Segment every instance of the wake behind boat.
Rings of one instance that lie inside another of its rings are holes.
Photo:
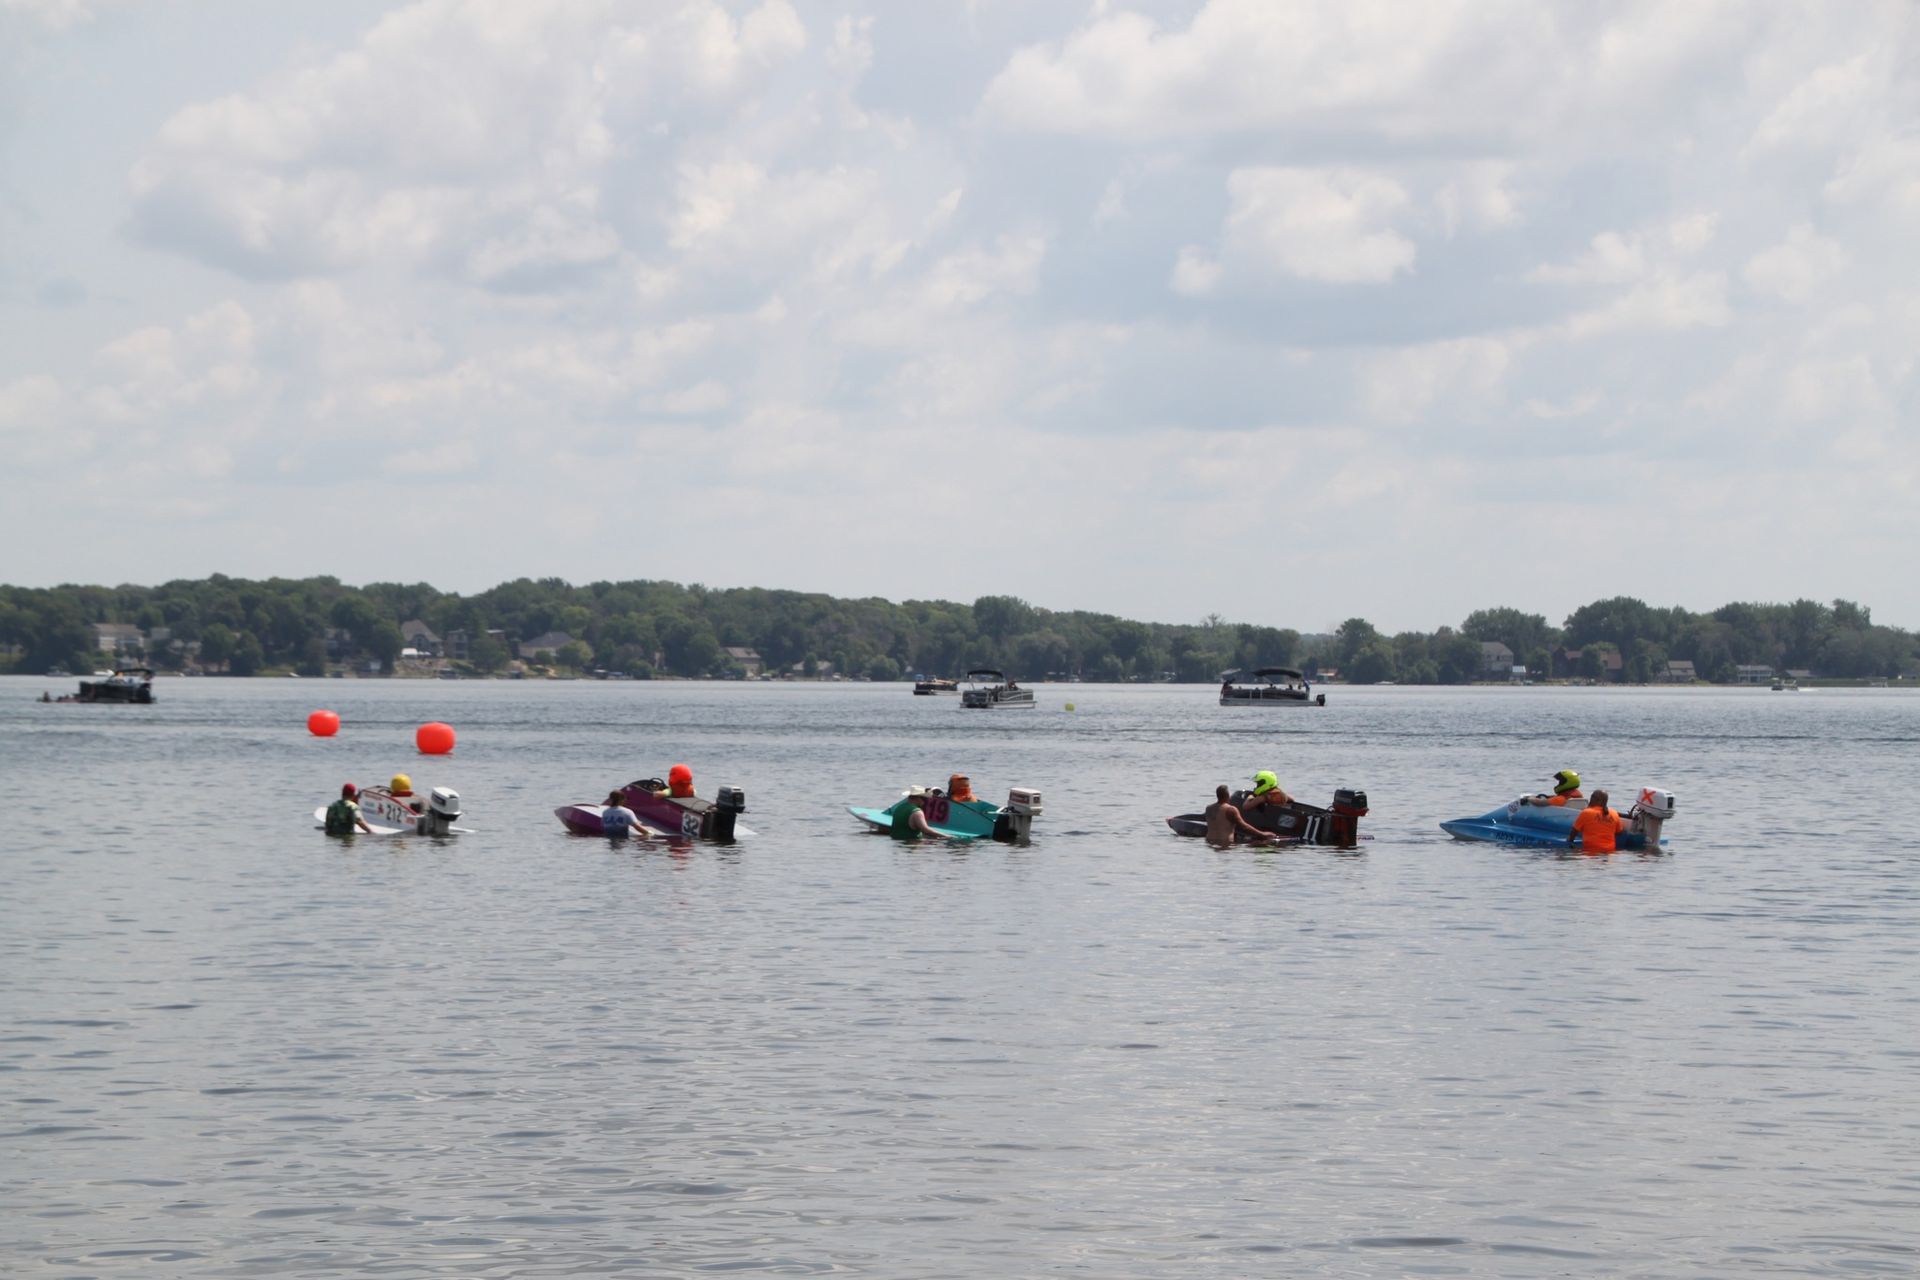
[[[1219,702],[1222,707],[1255,707],[1259,708],[1325,706],[1325,693],[1314,694],[1309,683],[1301,672],[1290,668],[1262,667],[1249,673],[1234,671],[1223,674]]]
[[[967,708],[988,709],[1011,708],[1032,708],[1035,704],[1033,692],[1020,686],[997,669],[972,669],[965,674],[970,686],[961,693],[961,706]]]

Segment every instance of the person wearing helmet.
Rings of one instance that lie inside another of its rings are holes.
[[[327,808],[324,820],[324,830],[326,835],[350,835],[356,828],[368,834],[373,832],[361,814],[357,801],[358,789],[350,782],[343,785],[340,797]]]
[[[680,799],[694,799],[693,776],[691,769],[686,764],[675,764],[670,769],[668,775],[668,793],[671,798]]]
[[[1292,803],[1292,798],[1280,786],[1274,772],[1262,769],[1253,776],[1253,788],[1243,807],[1248,810],[1263,807],[1281,807]]]
[[[1552,796],[1542,794],[1523,798],[1521,803],[1545,807],[1566,807],[1570,802],[1585,799],[1581,790],[1581,779],[1578,773],[1569,769],[1561,769],[1550,778],[1556,784]]]

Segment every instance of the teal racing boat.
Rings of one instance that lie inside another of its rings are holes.
[[[1012,787],[1006,805],[996,806],[982,800],[956,800],[936,790],[915,787],[902,794],[896,802],[883,808],[847,806],[849,814],[882,834],[891,831],[895,813],[902,807],[922,798],[930,829],[947,839],[962,842],[987,839],[1005,843],[1028,843],[1033,818],[1044,812],[1041,791],[1032,788]]]

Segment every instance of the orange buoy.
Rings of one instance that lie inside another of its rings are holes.
[[[337,733],[341,723],[340,716],[334,711],[321,709],[312,711],[307,719],[307,727],[311,735],[321,737],[331,737]]]
[[[431,722],[419,726],[416,732],[416,745],[420,753],[434,755],[447,754],[454,749],[456,738],[454,729],[448,724],[441,722]]]

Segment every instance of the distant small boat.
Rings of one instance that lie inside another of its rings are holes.
[[[928,677],[916,680],[912,692],[917,696],[926,696],[944,694],[957,694],[959,690],[958,683],[954,680],[938,677]]]
[[[155,701],[152,689],[153,669],[145,667],[124,667],[111,672],[96,673],[105,678],[80,681],[77,701],[85,703],[150,704]]]
[[[967,708],[988,709],[1009,708],[1031,708],[1035,706],[1034,695],[1030,689],[1021,688],[1016,681],[1009,679],[998,669],[971,669],[966,676],[970,686],[961,694],[961,706]]]
[[[1249,673],[1229,672],[1222,676],[1219,704],[1224,707],[1269,707],[1325,706],[1325,693],[1314,694],[1309,683],[1301,672],[1286,668],[1260,668]]]

